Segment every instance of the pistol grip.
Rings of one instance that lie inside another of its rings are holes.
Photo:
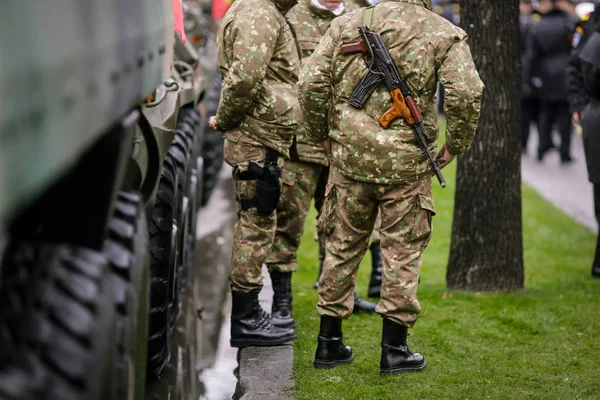
[[[263,174],[263,167],[255,161],[253,160],[249,162],[249,171],[258,178],[262,176]]]
[[[412,125],[416,122],[406,104],[404,97],[399,89],[394,89],[390,94],[392,98],[393,102],[392,107],[385,112],[379,120],[380,124],[383,128],[387,129],[396,118],[402,117],[409,126]]]
[[[344,54],[350,54],[363,53],[367,52],[367,48],[365,44],[361,39],[360,41],[353,43],[342,44],[341,47],[341,53]]]

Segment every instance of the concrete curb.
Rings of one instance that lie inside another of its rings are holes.
[[[238,354],[239,364],[238,377],[238,381],[233,399],[240,400],[261,400],[284,399],[294,399],[293,391],[295,386],[295,381],[293,377],[293,345],[284,345],[273,347],[248,347],[240,350]]]

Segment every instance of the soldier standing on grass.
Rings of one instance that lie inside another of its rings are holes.
[[[312,199],[315,198],[315,207],[319,213],[323,202],[323,194],[329,170],[327,156],[322,146],[308,142],[301,130],[296,133],[299,161],[285,160],[282,172],[282,194],[277,209],[277,228],[271,253],[266,260],[273,283],[274,295],[272,314],[273,320],[293,325],[293,320],[291,316],[292,302],[291,276],[298,266],[296,255],[303,233],[304,225]],[[298,40],[302,59],[308,59],[329,27],[332,20],[346,10],[343,0],[301,0],[286,16]],[[375,304],[362,300],[355,292],[354,297],[354,312],[375,313]],[[324,255],[323,242],[319,239],[319,249]]]
[[[288,158],[300,117],[296,85],[300,64],[294,37],[283,15],[295,5],[295,0],[236,0],[221,22],[217,36],[219,66],[223,77],[221,99],[216,116],[211,117],[210,124],[213,129],[224,131],[224,160],[233,167],[234,192],[238,210],[233,241],[231,283],[232,292],[231,343],[233,347],[282,344],[296,338],[293,328],[276,326],[269,315],[260,306],[258,296],[262,286],[261,268],[271,250],[277,222],[276,206],[279,196],[279,180],[282,157]]]
[[[341,44],[359,41],[358,27],[366,23],[373,31],[382,33],[382,38],[400,72],[408,82],[432,139],[429,149],[434,150],[438,134],[437,114],[434,99],[438,79],[444,85],[447,122],[446,141],[438,155],[442,168],[470,147],[479,116],[483,86],[472,60],[465,32],[431,11],[431,0],[384,0],[373,9],[372,23],[363,9],[341,16],[335,20],[303,68],[300,77],[300,100],[303,110],[307,137],[315,143],[322,143],[328,151],[331,169],[324,208],[319,221],[322,231],[327,233],[326,257],[320,282],[317,308],[321,321],[314,366],[320,368],[333,367],[339,363],[353,361],[352,349],[343,344],[341,322],[350,316],[355,281],[359,262],[365,254],[378,211],[382,219],[380,234],[383,259],[383,283],[377,311],[384,318],[380,372],[386,374],[423,370],[427,365],[422,355],[411,353],[406,343],[407,331],[416,321],[421,308],[416,297],[422,253],[430,239],[432,218],[435,212],[432,195],[431,168],[411,129],[402,119],[398,119],[386,130],[379,125],[379,118],[393,103],[384,84],[376,89],[362,110],[352,107],[348,101],[354,89],[370,68],[362,54],[341,54]]]

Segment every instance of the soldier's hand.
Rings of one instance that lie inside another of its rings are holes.
[[[322,147],[324,148],[328,158],[331,159],[331,141],[329,138],[321,142]]]
[[[436,161],[440,169],[442,169],[452,162],[456,156],[450,153],[447,148],[446,144],[444,144],[438,154],[437,153]]]
[[[213,130],[218,131],[222,131],[222,129],[217,125],[217,121],[216,116],[211,116],[209,120],[209,125]]]

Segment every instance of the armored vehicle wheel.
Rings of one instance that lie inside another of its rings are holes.
[[[181,280],[183,275],[184,263],[185,244],[188,234],[188,224],[190,209],[188,194],[188,190],[190,179],[191,168],[190,157],[190,152],[187,141],[183,136],[179,129],[169,152],[175,162],[175,168],[178,180],[178,193],[179,195],[176,199],[178,206],[178,211],[176,215],[178,229],[177,247],[176,274],[172,289],[169,298],[171,310],[170,315],[170,325],[172,329],[179,314],[180,298],[179,294],[181,285]]]
[[[202,155],[204,159],[203,190],[203,195],[202,204],[205,205],[208,201],[217,182],[219,173],[221,169],[223,161],[223,133],[214,131],[208,124],[208,120],[206,120]],[[213,83],[207,93],[206,102],[207,116],[215,115],[218,107],[222,83],[220,76]]]
[[[143,400],[145,391],[146,379],[147,348],[150,274],[149,247],[147,225],[143,202],[140,194],[132,191],[124,191],[119,194],[115,207],[114,215],[109,227],[109,232],[104,252],[111,265],[113,273],[113,287],[115,292],[117,336],[117,354],[115,379],[118,399]]]
[[[219,174],[223,163],[223,138],[221,134],[217,132],[207,132],[205,139],[204,149],[204,153],[203,153],[205,165],[203,177],[203,205],[207,204],[217,183]]]
[[[177,213],[178,182],[175,164],[170,155],[168,155],[163,166],[150,227],[151,284],[148,353],[148,375],[152,377],[159,376],[169,360],[170,326],[171,298],[174,284],[177,259],[178,242],[178,227],[176,219]]]
[[[188,140],[188,145],[191,150],[190,161],[190,185],[195,185],[195,192],[189,192],[189,198],[194,197],[190,202],[193,206],[190,215],[194,218],[202,204],[202,192],[203,166],[204,162],[202,156],[202,146],[204,138],[204,131],[200,113],[198,109],[194,107],[185,107],[182,112],[182,121],[179,132]],[[194,228],[190,232],[195,233],[195,221]],[[195,178],[195,182],[191,181]]]
[[[11,349],[18,362],[12,365],[3,365],[0,375],[0,397],[17,400],[33,399],[40,400],[115,400],[113,378],[115,339],[114,308],[110,269],[107,261],[102,254],[75,246],[19,243],[8,249],[3,265],[3,274],[0,301],[3,305],[0,320],[3,346],[9,344],[11,348],[3,347],[3,353]]]
[[[12,366],[2,368],[0,375],[0,399],[5,400],[36,400],[36,392],[38,392],[42,383],[37,381],[33,378],[33,374],[28,372],[24,367],[20,367],[16,365],[10,365]]]
[[[185,266],[181,278],[181,283],[180,292],[183,292],[189,278],[192,274],[192,270],[195,264],[195,250],[196,240],[197,218],[198,213],[196,207],[191,207],[188,222],[188,234],[186,238],[184,256],[183,261]],[[197,198],[196,199],[198,180],[197,169],[192,169],[191,182],[188,191],[189,204],[192,205],[196,204]]]

